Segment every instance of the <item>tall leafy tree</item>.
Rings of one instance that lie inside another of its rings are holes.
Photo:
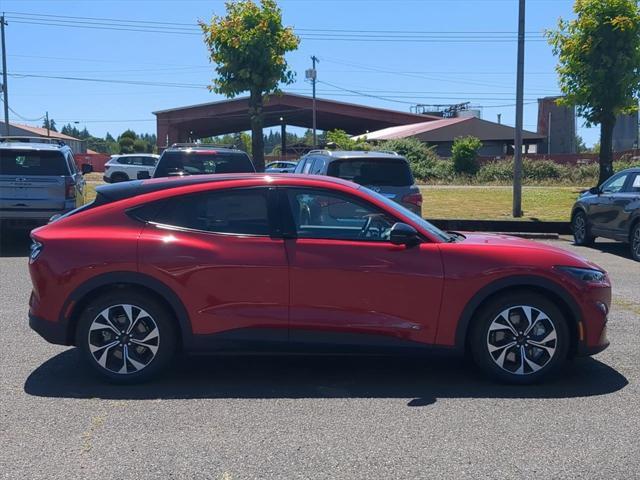
[[[588,125],[599,124],[601,129],[599,161],[600,165],[599,179],[601,183],[613,174],[613,133],[617,115],[637,111],[640,92],[640,11],[636,0],[576,0],[574,7],[576,19],[569,22],[560,19],[557,30],[547,32],[550,43],[559,59],[558,71],[561,89],[565,96],[560,102],[575,106]]]
[[[283,26],[281,11],[274,0],[262,0],[259,5],[250,0],[226,1],[226,17],[214,16],[209,24],[200,21],[205,43],[210,53],[210,61],[214,63],[217,75],[209,89],[232,98],[244,92],[249,92],[249,110],[252,134],[252,149],[255,166],[260,171],[264,170],[263,107],[265,96],[278,92],[279,84],[289,84],[293,82],[294,76],[285,59],[285,54],[296,49],[300,43],[292,28]]]

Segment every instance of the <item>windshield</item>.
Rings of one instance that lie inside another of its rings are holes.
[[[165,151],[159,161],[153,177],[165,177],[175,174],[186,174],[190,175],[224,173],[250,173],[255,172],[253,165],[247,154],[240,152],[220,152],[213,150],[199,150],[196,149],[188,151]]]
[[[17,150],[0,149],[0,175],[33,176],[61,176],[70,175],[63,154],[57,151],[45,151],[17,149]]]
[[[401,158],[396,159],[390,158],[359,158],[355,159],[350,159],[333,161],[329,165],[327,173],[330,176],[346,179],[365,186],[409,186],[413,184],[413,178],[409,167],[406,161]]]
[[[410,210],[382,195],[369,189],[364,188],[367,192],[378,199],[393,211],[395,212],[399,212],[410,218],[413,222],[439,239],[446,242],[451,241],[451,236],[438,228]]]

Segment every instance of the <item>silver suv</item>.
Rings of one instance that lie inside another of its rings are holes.
[[[82,165],[82,172],[78,171],[71,149],[60,141],[37,137],[0,137],[0,221],[3,225],[16,226],[46,223],[52,216],[65,213],[84,204],[85,182],[82,175],[92,171],[91,165]]]
[[[295,173],[324,175],[336,177],[352,181],[381,194],[421,216],[422,204],[422,196],[418,187],[415,183],[407,160],[395,152],[383,151],[347,151],[313,150],[299,160]]]

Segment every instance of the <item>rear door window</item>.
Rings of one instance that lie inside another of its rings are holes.
[[[189,151],[166,151],[159,161],[154,177],[165,177],[173,175],[186,174],[186,175],[232,173],[248,173],[255,172],[255,168],[247,154],[239,152],[220,152],[213,150],[201,150],[196,149]]]
[[[413,178],[408,163],[402,159],[384,158],[367,158],[365,159],[353,159],[337,160],[330,163],[328,169],[327,174],[330,176],[341,178],[366,186],[409,186],[413,184]]]
[[[177,197],[167,200],[155,219],[155,223],[194,230],[226,234],[267,236],[270,232],[268,208],[268,188],[256,188],[255,189],[229,190],[222,192],[209,192]]]
[[[67,162],[63,153],[58,151],[16,150],[0,149],[0,175],[33,176],[65,176],[70,174]]]

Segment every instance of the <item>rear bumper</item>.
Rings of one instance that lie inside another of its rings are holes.
[[[65,325],[64,325],[59,322],[54,322],[48,321],[30,314],[29,317],[29,327],[36,332],[49,343],[61,345],[68,345]]]
[[[43,221],[46,223],[51,217],[57,214],[64,214],[71,210],[67,208],[59,209],[47,209],[43,210],[39,209],[21,209],[18,208],[14,209],[0,209],[0,220],[20,220]]]

